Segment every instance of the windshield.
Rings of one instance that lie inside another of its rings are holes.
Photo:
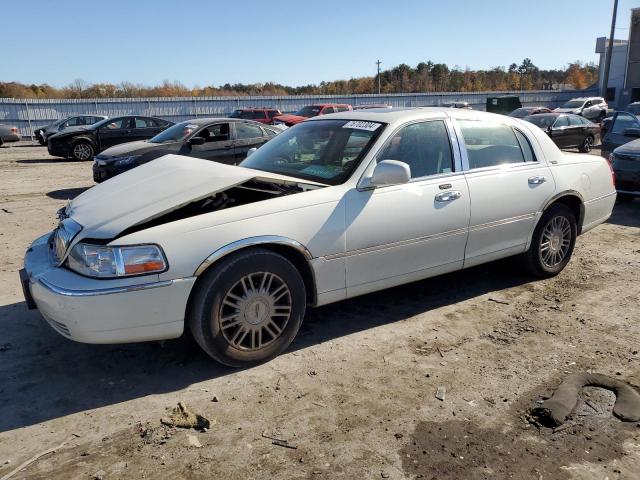
[[[549,115],[539,114],[525,117],[524,120],[529,122],[543,129],[553,125],[557,117],[556,115]]]
[[[321,183],[336,185],[344,182],[363,157],[384,128],[383,124],[375,122],[338,120],[322,120],[324,121],[303,122],[279,134],[242,162],[241,166],[310,180]]]
[[[297,111],[295,115],[299,116],[308,117],[306,118],[314,117],[318,115],[322,109],[322,107],[320,106],[306,106],[301,109]]]
[[[579,108],[583,106],[584,102],[585,101],[579,100],[571,100],[563,104],[561,108]]]
[[[524,108],[520,108],[515,110],[509,114],[510,117],[519,118],[523,118],[529,115],[529,111],[532,109]]]
[[[230,118],[244,118],[242,114],[246,112],[245,111],[238,109],[239,110],[235,110],[230,116]]]
[[[170,143],[183,141],[198,128],[198,125],[193,124],[189,121],[185,121],[174,125],[148,140],[151,143]]]

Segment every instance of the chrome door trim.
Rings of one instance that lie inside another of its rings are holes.
[[[240,249],[252,246],[270,244],[284,245],[295,249],[304,255],[307,261],[312,260],[313,256],[307,248],[299,242],[295,240],[286,237],[269,235],[270,236],[258,236],[246,238],[231,243],[219,248],[206,258],[198,267],[194,273],[196,277],[200,275],[211,265],[221,258]]]

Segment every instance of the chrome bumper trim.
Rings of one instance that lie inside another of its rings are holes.
[[[134,285],[101,289],[85,290],[75,290],[57,286],[43,279],[39,279],[38,281],[43,287],[56,294],[64,296],[77,297],[84,297],[114,294],[132,292],[169,286],[173,284],[175,280],[168,280],[156,282]]]

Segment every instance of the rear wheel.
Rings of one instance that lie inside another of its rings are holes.
[[[205,273],[192,300],[188,318],[190,329],[197,343],[213,358],[223,364],[234,367],[244,367],[264,362],[283,352],[295,338],[304,317],[306,305],[306,291],[301,275],[292,263],[282,256],[265,249],[252,249],[229,256]]]
[[[94,148],[89,142],[81,141],[74,144],[72,148],[72,159],[79,161],[84,161],[91,160],[94,155]]]
[[[590,135],[586,136],[579,148],[580,152],[587,153],[589,153],[592,149],[594,141],[594,137]]]
[[[565,204],[555,204],[545,211],[534,231],[530,248],[525,254],[526,265],[529,271],[538,277],[553,277],[562,271],[570,260],[575,244],[577,233],[577,224],[574,214]]]

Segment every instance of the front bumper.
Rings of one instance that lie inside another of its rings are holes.
[[[104,165],[98,165],[98,163],[94,161],[93,168],[93,178],[96,183],[100,183],[117,175],[138,166],[138,164],[134,162],[134,163],[123,166],[114,167],[113,161]]]
[[[49,234],[36,240],[26,252],[21,279],[27,302],[36,307],[51,327],[66,338],[85,343],[123,343],[176,338],[183,334],[185,313],[188,298],[195,281],[195,277],[189,278],[160,281],[157,275],[114,279],[92,279],[77,274],[67,269],[54,266],[51,261],[48,242]]]
[[[69,157],[71,153],[71,146],[65,143],[60,143],[56,142],[54,143],[49,140],[47,144],[48,153],[52,156],[61,157],[65,158]]]

